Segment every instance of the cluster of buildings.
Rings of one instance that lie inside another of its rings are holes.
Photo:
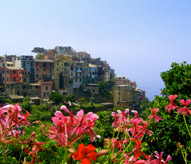
[[[32,101],[36,101],[40,100],[47,99],[53,90],[55,90],[65,95],[69,95],[76,94],[76,90],[82,88],[86,91],[90,92],[91,96],[95,96],[99,94],[99,91],[97,82],[102,81],[108,81],[115,78],[115,82],[113,100],[114,105],[127,106],[135,106],[137,102],[134,102],[138,99],[144,99],[145,93],[144,91],[136,89],[136,83],[129,80],[124,77],[115,77],[114,71],[109,65],[106,61],[102,61],[100,58],[92,59],[89,53],[83,52],[77,52],[70,47],[62,47],[58,46],[53,49],[47,50],[43,53],[43,58],[35,58],[31,55],[15,56],[17,55],[6,55],[0,57],[0,84],[2,84],[8,93],[10,98],[14,101],[18,101],[19,99],[23,99],[23,97],[30,97]]]

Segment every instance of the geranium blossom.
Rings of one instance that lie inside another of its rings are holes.
[[[148,158],[148,156],[144,153],[141,151],[141,147],[142,149],[141,144],[143,143],[139,140],[132,139],[132,141],[134,141],[136,145],[135,146],[134,155],[136,159],[137,160],[142,154],[147,160]]]
[[[176,110],[175,109],[177,108],[177,104],[173,102],[175,101],[174,100],[179,96],[177,95],[171,95],[168,97],[170,101],[170,104],[166,106],[166,108],[164,109],[168,110],[169,113],[171,110],[172,109]]]
[[[50,128],[48,131],[50,135],[50,139],[55,138],[56,141],[57,139],[58,144],[67,146],[70,145],[77,140],[84,134],[89,134],[92,142],[95,140],[95,136],[98,138],[100,138],[100,136],[95,134],[93,128],[95,125],[95,123],[94,123],[98,118],[98,116],[97,115],[92,113],[93,112],[86,113],[88,114],[84,116],[84,112],[85,111],[81,110],[78,112],[77,112],[76,116],[65,107],[67,106],[63,106],[60,108],[70,114],[70,116],[65,116],[61,113],[63,112],[58,111],[55,113],[55,117],[52,118],[53,123],[54,121],[54,126],[50,127]]]
[[[188,106],[189,106],[189,105],[191,102],[191,100],[187,99],[186,98],[186,102],[183,98],[181,101],[180,99],[180,103],[184,106],[182,108],[181,106],[177,112],[180,113],[185,116],[188,114],[190,114],[191,116],[191,111]]]
[[[91,144],[88,144],[86,148],[84,144],[80,144],[78,148],[78,151],[74,152],[73,154],[73,158],[76,160],[81,160],[81,164],[90,164],[91,161],[97,161],[98,155],[95,151],[95,147]]]
[[[159,108],[154,108],[156,109],[148,108],[153,112],[152,115],[148,116],[148,118],[154,118],[156,122],[160,122],[158,121],[163,119],[161,117],[156,115],[156,114],[159,110]]]

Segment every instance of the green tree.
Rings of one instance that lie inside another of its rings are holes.
[[[42,47],[34,47],[34,50],[33,48],[32,52],[37,53],[43,53],[47,50]]]
[[[69,95],[64,98],[65,103],[72,102],[70,103],[75,102],[75,96],[73,95]]]
[[[25,97],[23,100],[23,101],[20,105],[23,110],[26,110],[30,112],[31,111],[30,98],[29,97]]]
[[[39,106],[35,105],[32,105],[31,113],[30,113],[29,117],[29,121],[31,122],[39,120],[42,121],[50,122],[51,120],[52,115],[50,111],[49,112],[49,108],[47,104],[40,104]]]
[[[38,59],[44,59],[44,54],[40,53],[38,53],[35,58]]]
[[[180,64],[176,63],[172,63],[171,68],[170,70],[161,73],[161,77],[164,82],[165,86],[164,90],[163,88],[161,94],[165,96],[167,96],[173,94],[177,94],[183,98],[191,98],[191,65],[186,63],[187,62],[184,62]]]
[[[112,92],[109,88],[109,86],[107,82],[106,81],[103,81],[98,83],[99,85],[99,92],[100,96],[107,98],[106,97],[109,99],[112,99]]]
[[[175,103],[178,103],[180,99],[185,98],[191,98],[191,65],[184,62],[180,64],[176,63],[172,63],[170,70],[161,73],[161,77],[164,82],[165,86],[162,90],[161,94],[164,96],[156,96],[154,101],[151,102],[150,106],[153,108],[160,108],[158,115],[162,117],[162,120],[157,123],[153,122],[152,123],[149,128],[153,131],[152,137],[152,142],[149,141],[150,137],[144,139],[150,144],[148,148],[149,152],[153,152],[156,150],[161,151],[165,151],[165,154],[170,154],[172,157],[174,163],[184,163],[181,150],[182,150],[183,146],[188,154],[188,163],[191,162],[191,140],[189,136],[185,125],[184,120],[181,114],[177,114],[177,110],[172,110],[170,113],[164,109],[170,103],[168,96],[172,94],[176,94],[179,96]],[[186,120],[189,124],[191,121],[191,117],[186,115]],[[147,114],[151,112],[147,109]],[[190,129],[191,129],[191,125],[188,125]]]
[[[57,104],[61,103],[63,100],[63,95],[58,92],[51,92],[50,96],[49,94],[49,99]]]

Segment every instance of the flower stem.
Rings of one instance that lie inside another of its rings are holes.
[[[6,149],[4,144],[2,144],[3,151],[4,161],[6,164],[8,163],[8,157],[7,159]]]
[[[186,154],[185,152],[185,157],[182,149],[181,151],[182,155],[185,162],[187,164]]]
[[[191,134],[189,129],[184,115],[183,114],[184,121],[188,132],[191,139]]]
[[[64,148],[65,152],[64,155],[63,164],[65,164],[67,161],[67,148],[66,147]]]

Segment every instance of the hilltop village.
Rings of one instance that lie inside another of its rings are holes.
[[[73,95],[77,103],[82,98],[88,101],[93,100],[104,105],[110,105],[133,109],[138,109],[140,106],[140,101],[145,99],[145,91],[138,89],[136,83],[123,76],[116,76],[114,69],[112,69],[106,61],[103,61],[99,58],[92,58],[87,52],[77,52],[71,47],[64,47],[58,46],[53,49],[45,50],[47,49],[36,47],[31,51],[37,54],[34,58],[33,55],[24,55],[20,56],[14,55],[5,55],[0,57],[0,75],[1,95],[1,99],[5,93],[12,102],[22,102],[24,97],[29,97],[31,103],[37,104],[50,102],[49,97],[52,92],[57,92],[65,96]]]

